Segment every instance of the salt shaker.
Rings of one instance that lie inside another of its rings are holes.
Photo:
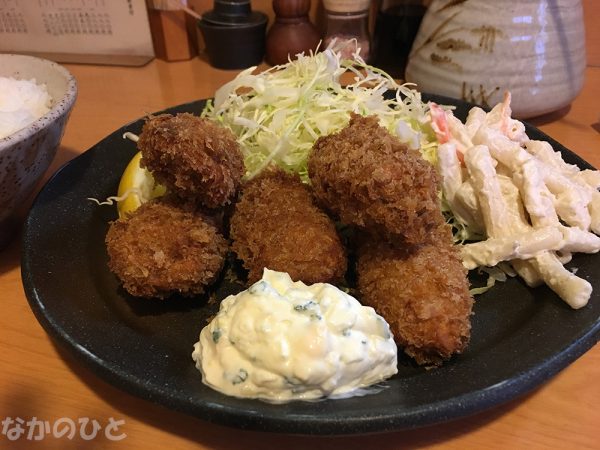
[[[356,51],[360,49],[359,54],[365,61],[369,60],[371,53],[371,47],[369,31],[368,27],[369,23],[369,14],[370,0],[323,0],[326,17],[326,29],[324,41],[325,46],[328,46],[335,38],[336,42],[336,47],[340,49],[343,58],[351,58]]]
[[[288,58],[293,58],[296,54],[304,52],[315,51],[320,41],[320,34],[317,29],[310,21],[308,15],[310,8],[310,0],[273,0],[273,6],[276,16],[276,21],[269,31],[267,36],[266,49],[266,56],[267,62],[273,65],[283,64],[288,62]]]

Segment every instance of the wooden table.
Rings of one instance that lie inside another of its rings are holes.
[[[20,246],[18,238],[0,256],[0,360],[0,422],[6,417],[29,419],[33,416],[52,422],[61,417],[96,419],[105,425],[110,417],[126,420],[121,428],[128,436],[119,445],[101,436],[87,443],[77,436],[72,441],[47,437],[41,442],[28,441],[24,437],[12,443],[0,434],[0,448],[81,448],[176,449],[201,448],[288,449],[381,449],[421,447],[443,448],[600,448],[600,346],[596,346],[549,382],[525,397],[476,416],[424,429],[375,435],[334,438],[315,438],[242,431],[214,425],[138,399],[107,384],[81,365],[71,356],[55,346],[35,319],[26,301],[21,282],[19,262]],[[212,96],[216,88],[235,76],[235,72],[215,70],[199,58],[188,62],[170,63],[155,61],[142,68],[106,67],[75,65],[67,66],[79,81],[79,96],[57,156],[46,178],[64,163],[76,156],[122,125],[143,115],[172,105]],[[585,89],[568,109],[533,121],[543,130],[600,168],[600,67],[587,67]]]

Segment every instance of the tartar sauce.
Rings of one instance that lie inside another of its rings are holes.
[[[214,389],[231,396],[260,399],[275,402],[316,399],[324,397],[346,397],[361,394],[362,388],[384,380],[397,372],[397,348],[387,323],[370,307],[363,306],[354,298],[330,284],[319,283],[308,286],[300,281],[293,282],[288,274],[264,269],[263,278],[246,290],[223,299],[217,316],[200,333],[199,342],[195,344],[192,356],[202,374],[203,382]]]

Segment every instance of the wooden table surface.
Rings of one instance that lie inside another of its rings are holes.
[[[381,449],[424,447],[443,448],[600,448],[600,346],[596,346],[546,384],[524,397],[475,416],[423,429],[374,435],[332,438],[316,438],[243,431],[222,427],[175,412],[139,399],[117,389],[100,379],[53,343],[35,319],[25,299],[20,274],[20,245],[18,237],[0,256],[0,361],[0,422],[7,417],[29,420],[34,416],[52,423],[62,417],[95,419],[105,425],[110,417],[126,422],[119,428],[128,436],[117,444],[101,436],[88,442],[77,436],[72,440],[49,437],[36,443],[23,437],[13,443],[0,433],[0,448],[97,449],[104,448],[153,449],[235,449],[304,449]],[[106,67],[77,65],[68,66],[79,82],[79,95],[58,154],[45,179],[63,164],[84,151],[120,126],[147,113],[177,104],[211,96],[218,87],[235,76],[235,72],[213,69],[200,59],[172,64],[156,60],[143,68]],[[600,67],[587,67],[585,89],[569,108],[534,121],[537,126],[596,166],[600,168]]]

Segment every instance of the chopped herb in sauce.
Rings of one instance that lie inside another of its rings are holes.
[[[311,300],[304,304],[300,305],[296,305],[294,306],[294,310],[298,312],[304,312],[316,306],[316,304],[315,302]]]
[[[290,377],[284,376],[284,379],[287,384],[292,386],[302,384],[302,382],[298,379],[294,377]]]
[[[253,294],[257,294],[265,292],[267,285],[264,281],[260,280],[262,281],[257,282],[251,286],[248,290],[249,293],[255,295]]]
[[[247,380],[248,376],[248,372],[244,369],[240,369],[238,373],[231,381],[233,385],[239,384]]]

